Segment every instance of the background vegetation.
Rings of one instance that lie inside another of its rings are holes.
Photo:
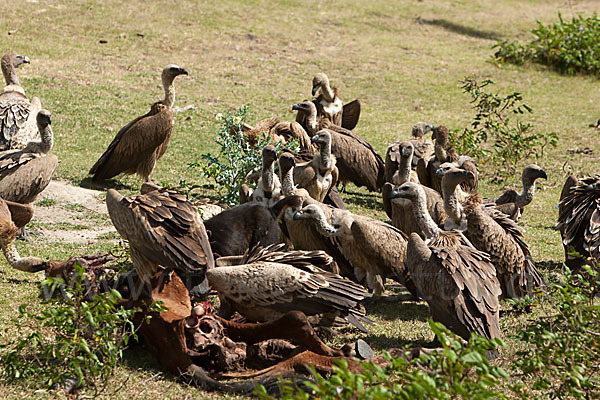
[[[311,77],[318,71],[326,72],[345,100],[360,98],[364,108],[356,131],[368,139],[382,155],[391,139],[408,136],[416,121],[447,125],[450,130],[468,127],[475,113],[459,82],[466,76],[495,80],[494,90],[503,95],[518,91],[533,110],[535,133],[557,132],[560,140],[538,163],[548,172],[549,180],[541,184],[535,198],[521,219],[535,259],[546,274],[555,275],[564,256],[558,233],[554,228],[559,193],[566,172],[589,174],[598,171],[598,131],[587,127],[598,119],[600,96],[597,79],[591,76],[566,76],[542,65],[520,66],[491,62],[492,46],[503,40],[529,41],[537,18],[545,25],[555,21],[559,10],[566,20],[581,12],[591,15],[597,8],[596,1],[524,0],[331,1],[221,1],[218,7],[208,1],[179,1],[5,0],[0,3],[0,31],[5,49],[28,55],[33,63],[19,70],[21,82],[30,96],[36,95],[53,114],[56,153],[61,160],[57,177],[85,187],[95,187],[87,178],[87,171],[122,126],[147,110],[149,105],[162,96],[159,73],[168,62],[187,68],[191,76],[177,79],[177,106],[193,104],[198,108],[178,115],[170,148],[158,164],[153,177],[165,183],[196,182],[198,172],[187,167],[204,153],[219,151],[213,136],[218,126],[214,115],[227,109],[233,112],[246,103],[251,106],[247,122],[276,115],[291,121],[291,104],[310,97]],[[426,322],[427,310],[425,303],[380,303],[369,308],[369,315],[379,324],[366,336],[347,330],[329,342],[336,346],[361,336],[376,349],[431,342],[433,335]],[[114,378],[117,383],[129,376],[126,387],[113,398],[199,398],[207,395],[174,380],[142,348],[129,349]],[[10,270],[2,260],[4,274],[0,274],[0,343],[30,332],[20,332],[11,320],[18,315],[18,305],[28,303],[31,314],[43,310],[37,297],[42,277]],[[63,243],[43,236],[30,243],[17,244],[23,254],[63,260],[74,254],[108,251],[113,245],[108,239],[83,245]],[[529,315],[506,314],[501,321],[506,343],[499,361],[500,367],[511,362],[517,352],[530,348],[510,335],[525,330],[535,318],[556,311],[555,307],[536,309]],[[379,196],[351,187],[343,198],[351,210],[385,220]],[[33,379],[19,385],[0,381],[0,398],[55,398],[43,381]],[[108,184],[130,194],[136,191],[142,181],[129,176]],[[504,187],[482,180],[483,195],[497,195]],[[86,223],[107,224],[106,216],[85,214]],[[520,180],[513,175],[506,184],[516,184]],[[593,154],[578,153],[588,147]]]

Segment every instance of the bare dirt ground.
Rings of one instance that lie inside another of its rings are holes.
[[[100,240],[109,240],[117,238],[116,231],[108,219],[107,207],[104,200],[105,192],[74,186],[67,181],[52,181],[49,185],[40,195],[34,206],[35,213],[33,221],[36,231],[39,231],[44,239],[53,242],[83,243],[92,244]]]

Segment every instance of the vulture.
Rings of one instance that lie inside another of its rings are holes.
[[[365,280],[368,287],[378,296],[383,293],[386,278],[391,277],[405,285],[413,295],[416,295],[413,286],[408,278],[405,265],[406,235],[394,227],[383,222],[366,217],[353,214],[348,211],[336,209],[332,210],[329,223],[323,209],[315,204],[311,204],[294,213],[294,220],[307,219],[313,221],[314,225],[323,236],[335,238],[341,251],[344,256],[354,268],[354,274],[359,281]]]
[[[319,152],[315,154],[310,162],[297,165],[294,169],[294,182],[300,187],[306,189],[310,196],[316,200],[322,202],[330,191],[335,185],[338,179],[338,169],[336,166],[336,158],[331,152],[332,133],[327,130],[321,130],[311,138],[311,142],[316,144],[319,148]]]
[[[432,142],[424,137],[424,135],[435,128],[431,125],[427,124],[423,122],[419,122],[412,127],[412,138],[408,142],[413,146],[413,155],[411,164],[411,168],[416,178],[415,182],[418,182],[418,177],[416,174],[416,167],[420,159],[424,159],[426,163],[433,156],[433,146]],[[401,156],[401,146],[405,145],[406,142],[398,139],[392,142],[388,147],[385,160],[385,181],[390,182],[395,184],[393,176],[397,173]]]
[[[277,153],[276,148],[272,145],[268,145],[263,148],[262,155],[262,165],[261,174],[257,184],[256,190],[252,191],[245,185],[242,186],[240,190],[244,192],[244,196],[240,195],[240,200],[243,197],[248,197],[246,193],[250,193],[249,200],[267,206],[272,206],[281,198],[281,184],[278,176],[276,175],[274,166],[277,159]]]
[[[419,160],[417,167],[417,173],[421,184],[432,188],[440,193],[441,193],[441,178],[435,174],[440,165],[447,162],[458,162],[459,158],[458,154],[454,148],[449,142],[449,134],[448,129],[444,126],[438,126],[433,129],[432,137],[435,141],[434,148],[434,156],[429,160]]]
[[[315,96],[320,91],[319,95],[312,101],[317,110],[317,115],[328,120],[333,124],[351,130],[357,125],[360,115],[360,102],[356,99],[342,106],[342,102],[338,95],[338,91],[336,87],[332,88],[326,74],[322,73],[318,73],[313,77],[312,86],[312,95]],[[299,115],[297,121],[302,124],[304,116]]]
[[[308,316],[334,312],[338,313],[362,331],[367,332],[362,322],[372,323],[359,308],[360,302],[369,296],[361,286],[341,277],[322,268],[332,262],[331,257],[322,251],[278,251],[282,244],[265,248],[259,247],[242,256],[223,257],[216,260],[216,268],[208,269],[206,275],[209,284],[218,293],[219,297],[246,318],[253,321],[267,321],[276,319],[289,311],[301,311]]]
[[[535,181],[539,178],[547,179],[547,175],[545,171],[535,164],[531,164],[524,168],[521,176],[521,180],[523,185],[523,189],[521,193],[511,189],[506,190],[502,195],[495,199],[483,200],[487,203],[494,203],[498,206],[503,205],[508,205],[501,208],[499,208],[507,214],[513,216],[512,220],[517,221],[523,213],[524,207],[528,205],[533,199],[535,192]]]
[[[332,152],[337,158],[337,165],[340,172],[340,181],[344,186],[347,182],[351,182],[358,186],[364,186],[370,191],[377,191],[381,189],[385,176],[383,159],[365,139],[348,129],[332,124],[324,118],[317,118],[317,110],[314,104],[308,101],[292,105],[292,110],[297,110],[299,115],[305,116],[303,127],[308,134],[314,134],[321,129],[329,129],[332,133]]]
[[[418,234],[412,233],[408,239],[405,264],[420,296],[426,300],[433,320],[442,323],[465,340],[469,340],[471,331],[489,339],[501,337],[499,322],[499,297],[502,293],[493,264],[487,254],[474,248],[461,232],[456,230],[444,231],[431,219],[427,210],[425,195],[422,186],[409,182],[394,189],[394,196],[413,202],[413,212],[428,240],[423,240]]]
[[[20,229],[23,229],[33,216],[33,209],[31,205],[27,204],[26,205],[12,202],[0,198],[0,245],[5,256],[10,266],[21,271],[33,272],[43,271],[46,265],[40,258],[34,257],[20,257],[14,243]]]
[[[400,185],[408,181],[419,182],[416,172],[412,170],[412,164],[414,163],[415,155],[415,149],[414,144],[410,141],[394,141],[389,145],[386,153],[385,168],[385,181],[391,183],[393,185]],[[403,177],[399,175],[403,173]]]
[[[467,228],[464,232],[466,236],[476,248],[489,254],[501,285],[503,298],[520,298],[545,289],[545,283],[543,277],[535,267],[528,246],[524,241],[522,229],[504,213],[492,207],[483,207],[480,195],[476,192],[471,195],[461,204],[456,200],[445,202],[448,218],[460,218],[454,221],[456,226]],[[455,192],[456,185],[465,180],[473,180],[472,173],[457,169],[450,171],[444,175],[443,180],[445,195]]]
[[[32,98],[31,102],[28,100],[16,74],[16,68],[25,63],[30,63],[29,57],[12,53],[7,53],[1,58],[0,63],[3,74],[5,79],[6,85],[0,95],[0,151],[15,149],[22,149],[29,142],[38,138],[38,132],[36,128],[36,116],[41,109],[41,103],[38,97]]]
[[[37,126],[42,140],[28,142],[25,148],[21,150],[11,150],[0,153],[0,195],[3,199],[24,204],[32,203],[35,199],[48,185],[58,165],[58,159],[55,155],[47,154],[53,146],[53,134],[51,126],[51,114],[46,110],[41,110],[36,117]]]
[[[119,234],[129,241],[131,259],[142,282],[148,283],[157,270],[157,265],[183,272],[203,280],[206,269],[214,266],[213,255],[204,225],[195,207],[187,201],[184,194],[162,188],[142,194],[125,197],[113,189],[109,189],[106,196],[106,203],[110,218]]]
[[[254,127],[244,124],[241,127],[249,145],[254,148],[257,144],[260,136],[265,135],[269,138],[271,143],[286,143],[292,139],[298,139],[301,149],[313,151],[314,150],[310,142],[310,138],[302,126],[296,122],[282,122],[276,116],[259,121]]]
[[[138,174],[146,181],[150,181],[150,176],[158,160],[166,151],[170,140],[175,116],[173,109],[175,98],[175,92],[173,81],[177,76],[189,74],[186,70],[174,64],[170,64],[162,70],[162,82],[165,93],[164,99],[153,104],[148,113],[135,119],[121,129],[106,150],[88,172],[93,176],[93,181],[99,181],[114,177],[121,173],[129,174]]]
[[[584,178],[578,181],[572,177],[568,178],[562,193],[559,208],[558,226],[560,230],[566,258],[565,264],[575,271],[588,262],[586,258],[591,257],[600,262],[600,175]],[[580,257],[570,254],[573,250],[581,255]]]
[[[386,213],[392,222],[392,225],[399,229],[407,235],[413,232],[417,233],[424,238],[425,234],[421,230],[420,226],[415,219],[412,209],[413,205],[409,200],[402,198],[395,198],[391,196],[395,184],[388,182],[383,185],[382,192],[383,202]],[[401,185],[407,182],[411,181],[411,163],[413,155],[413,145],[409,142],[402,142],[400,150],[400,159],[398,165],[398,170],[394,176],[396,186]],[[425,192],[428,211],[438,225],[443,225],[445,221],[446,217],[443,207],[443,201],[441,195],[433,189],[423,186],[422,188]]]

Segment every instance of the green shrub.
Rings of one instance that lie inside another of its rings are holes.
[[[518,352],[514,361],[515,377],[520,378],[513,386],[514,391],[523,398],[583,398],[587,399],[600,398],[600,305],[597,297],[600,292],[600,268],[594,262],[592,267],[585,265],[583,274],[573,274],[567,270],[563,285],[555,284],[550,287],[548,299],[552,307],[551,315],[543,316],[533,321],[525,330],[518,334],[517,338],[527,344],[526,350]]]
[[[565,74],[587,73],[597,75],[600,71],[600,20],[596,14],[590,17],[577,16],[572,18],[571,21],[565,21],[559,12],[559,21],[546,26],[537,20],[537,28],[530,31],[535,35],[535,39],[528,43],[522,44],[512,41],[499,42],[493,47],[497,49],[492,59],[498,63],[506,62],[520,64],[530,61],[547,65]]]
[[[279,154],[283,146],[279,143],[271,143],[271,138],[265,133],[259,137],[254,148],[250,146],[241,128],[248,113],[248,106],[243,106],[233,114],[227,111],[217,114],[217,120],[220,124],[216,132],[217,137],[216,142],[220,147],[219,155],[201,154],[201,161],[189,164],[191,167],[200,169],[202,177],[210,178],[215,182],[220,201],[231,206],[239,204],[239,189],[246,179],[247,175],[261,166],[262,162],[262,148],[269,144],[275,145]],[[298,144],[293,142],[286,144],[286,148],[298,151]],[[191,188],[194,186],[186,185]]]
[[[22,379],[35,379],[51,385],[62,385],[69,379],[77,379],[81,385],[91,387],[96,395],[106,389],[106,384],[114,369],[122,358],[123,352],[130,339],[137,339],[132,318],[137,309],[127,310],[117,305],[122,296],[115,290],[98,294],[88,301],[87,274],[80,264],[75,264],[75,272],[69,286],[60,278],[47,278],[43,285],[56,286],[60,285],[65,298],[61,301],[49,300],[43,302],[48,306],[35,313],[30,312],[26,304],[19,306],[19,317],[13,320],[19,330],[25,329],[30,333],[1,346],[2,377],[9,380]]]
[[[430,355],[422,355],[410,361],[400,358],[391,358],[388,353],[383,353],[390,362],[386,367],[375,366],[372,362],[362,362],[363,369],[362,373],[356,374],[349,371],[345,360],[339,360],[331,377],[324,378],[314,372],[315,383],[305,382],[312,390],[311,394],[291,385],[286,386],[282,385],[283,399],[308,399],[312,396],[321,400],[334,399],[416,399],[420,398],[435,399],[452,399],[456,398],[473,399],[504,398],[503,394],[493,388],[508,377],[502,368],[491,365],[485,356],[486,352],[495,350],[499,346],[504,346],[500,339],[489,340],[473,334],[467,344],[441,324],[429,321],[429,325],[444,348],[440,353],[435,352]],[[263,387],[258,387],[256,393],[260,399],[272,399]]]
[[[538,158],[543,156],[545,147],[549,145],[555,147],[559,136],[555,133],[534,133],[532,124],[521,119],[528,114],[533,111],[523,100],[522,95],[517,91],[504,96],[490,91],[490,86],[496,83],[492,80],[488,79],[481,81],[474,78],[467,77],[461,82],[463,91],[471,96],[471,102],[475,110],[475,115],[470,127],[454,131],[450,138],[452,144],[460,154],[466,154],[482,162],[489,162],[500,167],[493,170],[497,177],[501,178],[513,175],[520,160],[528,158],[532,155]],[[486,146],[488,142],[492,144]]]

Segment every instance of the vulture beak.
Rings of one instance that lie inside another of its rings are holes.
[[[49,115],[47,116],[48,122],[48,123],[50,126],[52,122],[51,121],[51,116]]]
[[[311,143],[313,144],[318,141],[319,137],[318,135],[314,135],[311,139]]]
[[[300,210],[295,213],[294,212],[293,219],[294,220],[298,220],[302,218],[303,212],[304,211]]]
[[[312,90],[312,94],[314,97],[316,93],[319,89],[320,87],[318,84],[317,86],[313,86]]]
[[[396,187],[390,192],[389,197],[391,199],[392,199],[400,197],[400,194]]]
[[[544,170],[540,170],[540,177],[547,180],[547,174]]]
[[[435,172],[436,176],[441,177],[445,174],[445,170],[444,172],[443,168],[438,168]]]
[[[179,72],[179,75],[188,75],[188,73],[184,68],[180,68],[178,72]]]
[[[293,104],[292,106],[292,110],[300,110],[302,106],[299,104]]]
[[[403,147],[401,151],[402,156],[407,157],[411,154],[411,151],[409,147]]]
[[[25,63],[30,64],[30,60],[27,56],[23,56],[23,63]]]
[[[428,125],[430,124],[426,125],[425,132],[426,133],[433,130],[435,127],[432,125]]]

